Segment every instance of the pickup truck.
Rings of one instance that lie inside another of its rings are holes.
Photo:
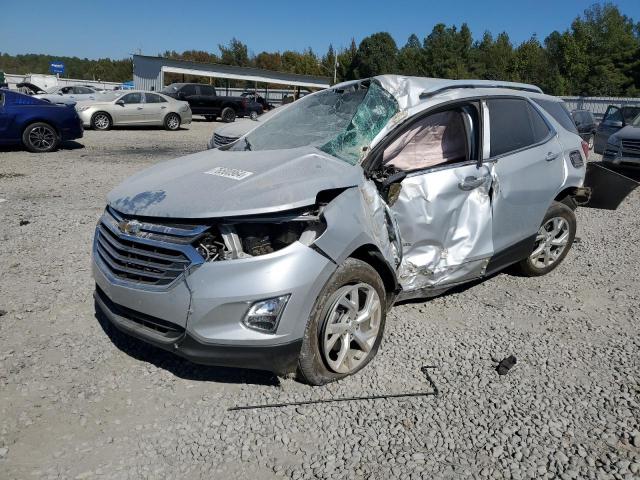
[[[248,115],[249,99],[241,97],[219,96],[212,85],[189,83],[174,83],[165,87],[161,92],[166,95],[174,98],[188,102],[193,114],[202,115],[208,120],[214,120],[219,117],[225,122],[229,123],[235,121],[236,117]]]

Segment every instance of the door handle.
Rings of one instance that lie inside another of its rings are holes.
[[[469,176],[462,180],[459,184],[459,188],[466,191],[472,190],[481,186],[489,180],[489,176],[481,176],[479,177]]]
[[[142,107],[137,107],[137,110],[141,110],[144,108]]]
[[[161,106],[161,109],[165,109],[168,107],[165,106]]]
[[[545,157],[545,160],[548,161],[552,161],[559,157],[559,153],[549,152],[548,152]]]

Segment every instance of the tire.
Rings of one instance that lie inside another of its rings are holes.
[[[588,144],[589,149],[591,152],[594,148],[595,137],[594,134],[591,134],[588,138],[587,142]]]
[[[298,362],[297,377],[300,381],[317,386],[332,382],[353,374],[365,367],[376,355],[383,336],[386,318],[387,304],[386,292],[382,279],[375,269],[365,262],[349,257],[334,273],[323,288],[314,305],[305,332]],[[357,298],[357,311],[364,317],[369,310],[369,317],[360,323],[352,320],[356,311],[347,309],[340,300],[345,300],[350,293],[353,300]],[[340,365],[340,354],[344,347],[347,351],[343,361]],[[353,334],[360,338],[368,345],[365,349]],[[369,297],[374,308],[366,309]],[[379,303],[375,309],[375,300]],[[346,339],[351,339],[348,346]]]
[[[259,117],[258,112],[254,111],[251,111],[249,115],[250,119],[255,121]]]
[[[216,116],[214,115],[204,115],[206,121],[214,121],[216,120]]]
[[[113,125],[113,121],[111,116],[107,112],[100,111],[93,114],[91,118],[91,127],[96,130],[106,131],[111,129]]]
[[[22,135],[22,141],[26,149],[31,152],[38,153],[42,153],[54,151],[58,146],[60,142],[60,138],[55,128],[48,124],[43,122],[38,122],[27,126]]]
[[[179,115],[175,113],[170,113],[165,116],[164,122],[164,126],[166,130],[175,131],[179,129],[181,124],[181,119]]]
[[[221,118],[223,122],[227,123],[231,123],[235,121],[236,117],[236,113],[234,109],[230,107],[226,107],[222,110],[221,114]]]
[[[544,275],[552,271],[561,263],[568,253],[575,238],[577,224],[574,212],[566,204],[554,201],[546,214],[536,237],[536,241],[532,253],[517,264],[520,272],[526,276],[539,276]]]

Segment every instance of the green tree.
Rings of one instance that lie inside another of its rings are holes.
[[[417,35],[411,34],[405,46],[398,52],[397,69],[399,74],[421,76],[426,75],[427,70],[425,63],[424,53]]]
[[[219,44],[218,47],[221,53],[220,61],[224,64],[238,66],[250,66],[250,60],[247,46],[239,40],[234,37],[231,40],[228,45]]]
[[[353,70],[357,78],[363,78],[383,74],[394,73],[396,70],[396,65],[398,50],[395,42],[389,33],[385,32],[380,32],[364,38],[361,42],[359,46],[353,62]]]

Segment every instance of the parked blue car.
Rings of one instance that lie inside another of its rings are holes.
[[[82,123],[73,106],[57,105],[16,92],[5,89],[0,89],[0,145],[15,144],[23,144],[25,148],[32,152],[49,152],[54,150],[59,146],[60,142],[83,137],[83,128]]]

